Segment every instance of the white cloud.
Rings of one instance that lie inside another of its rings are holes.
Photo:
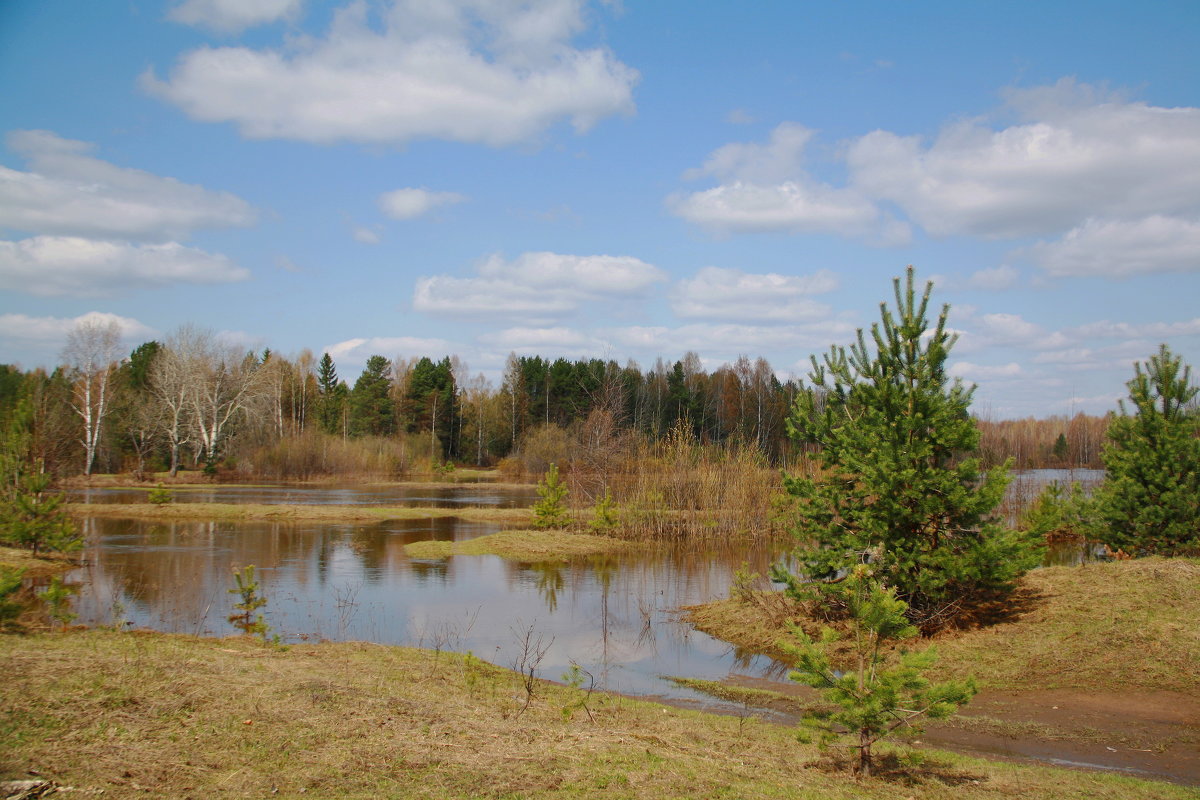
[[[525,3],[495,3],[478,0],[397,0],[374,30],[365,3],[354,2],[338,11],[326,38],[293,41],[286,50],[256,50],[244,47],[200,48],[184,54],[164,81],[147,71],[141,82],[148,91],[180,107],[192,118],[209,122],[233,122],[250,139],[283,138],[324,144],[339,141],[395,144],[431,138],[504,146],[534,139],[550,126],[566,118],[582,133],[607,116],[633,113],[632,88],[639,76],[604,48],[577,49],[569,41],[584,28],[581,0],[535,0]]]
[[[46,296],[63,295],[87,296],[109,294],[116,290],[158,287],[177,283],[208,284],[240,281],[248,278],[250,273],[226,257],[176,243],[158,244],[136,244],[92,240],[76,237],[39,236],[15,242],[0,241],[0,288]]]
[[[1019,282],[1020,274],[1014,267],[1002,265],[992,268],[985,268],[977,271],[971,275],[968,281],[968,286],[973,289],[978,289],[990,291],[998,291],[1013,288]]]
[[[566,353],[578,354],[597,353],[606,349],[606,342],[582,332],[560,326],[543,328],[529,327],[514,327],[481,336],[480,342],[490,347],[506,351],[560,355]]]
[[[186,24],[203,27],[223,33],[235,34],[251,27],[287,18],[294,18],[302,6],[302,0],[185,0],[168,12],[168,19]]]
[[[1090,219],[1055,242],[1042,242],[1028,249],[1031,258],[1053,276],[1096,276],[1123,278],[1141,274],[1200,271],[1200,221],[1154,215],[1139,220],[1129,221],[1102,221]]]
[[[0,315],[0,338],[44,345],[57,345],[65,341],[68,332],[80,322],[92,322],[103,324],[115,322],[118,326],[124,339],[150,339],[158,332],[135,319],[104,312],[92,311],[73,318],[45,317],[35,317],[17,313],[12,313]]]
[[[418,278],[414,291],[413,308],[418,311],[467,316],[523,316],[535,321],[552,318],[577,310],[584,304],[636,295],[666,278],[662,270],[633,257],[563,255],[549,252],[530,252],[508,262],[496,254],[486,259],[478,266],[478,277],[460,278],[441,276]]]
[[[421,216],[435,207],[459,203],[465,200],[465,196],[452,192],[435,192],[420,188],[402,188],[382,194],[379,198],[380,209],[389,217],[399,220],[406,220]]]
[[[375,245],[380,243],[381,239],[379,235],[372,229],[361,226],[353,226],[351,232],[352,238],[356,241],[364,244]]]
[[[64,139],[49,131],[19,131],[8,134],[8,146],[26,159],[32,171],[23,172],[0,166],[0,227],[40,234],[162,241],[184,238],[195,229],[251,225],[256,217],[253,209],[243,200],[227,192],[216,192],[137,169],[119,167],[89,155],[91,144]]]
[[[992,380],[1017,377],[1023,374],[1021,366],[1015,362],[1002,365],[980,365],[965,361],[957,361],[950,366],[948,374],[953,377],[962,378],[969,381],[982,380]]]
[[[906,226],[885,218],[871,200],[852,188],[837,188],[813,179],[803,168],[803,151],[814,135],[814,131],[796,123],[784,123],[773,129],[768,143],[731,143],[711,153],[702,168],[687,171],[685,178],[692,179],[708,175],[722,182],[710,189],[667,197],[667,207],[675,214],[690,222],[722,231],[737,232],[784,231],[806,233],[834,233],[846,236],[874,238],[881,243],[895,244],[907,241],[909,234]]]
[[[335,361],[343,361],[352,365],[362,365],[372,355],[382,355],[390,359],[415,355],[449,354],[458,351],[455,345],[445,340],[436,338],[402,337],[372,337],[368,338],[354,338],[323,347],[321,352],[328,352]],[[342,373],[341,378],[352,384],[353,377]]]
[[[669,355],[695,351],[709,360],[729,360],[741,354],[814,352],[832,342],[844,342],[854,335],[855,326],[839,321],[830,320],[817,323],[786,326],[765,326],[730,324],[692,324],[672,328],[663,326],[631,326],[605,330],[606,337],[621,347],[636,351],[643,356]]]
[[[756,119],[744,109],[740,108],[735,108],[728,113],[726,117],[726,121],[731,124],[742,125],[752,124]]]
[[[735,269],[704,267],[692,278],[678,281],[672,299],[672,308],[679,317],[735,321],[774,321],[793,322],[829,316],[829,307],[811,300],[809,296],[833,291],[838,285],[837,277],[827,269],[806,276],[786,276],[774,273],[754,274]]]
[[[1200,206],[1200,108],[1160,108],[1106,94],[1065,78],[1054,86],[1007,92],[1007,110],[1022,117],[1024,121],[996,131],[977,118],[947,125],[932,143],[878,130],[856,140],[846,152],[852,186],[873,198],[890,200],[927,231],[940,236],[961,234],[991,237],[1012,237],[1050,234],[1080,225],[1090,218],[1125,219],[1193,211]]]

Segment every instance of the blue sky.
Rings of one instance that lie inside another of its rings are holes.
[[[313,0],[7,0],[0,16],[0,361],[52,366],[74,321],[92,313],[118,317],[130,346],[193,322],[257,349],[330,351],[351,381],[370,354],[398,357],[457,355],[475,372],[497,377],[508,353],[635,359],[643,368],[696,351],[710,370],[743,354],[766,357],[782,377],[806,372],[809,357],[869,326],[907,263],[935,282],[935,301],[952,304],[953,373],[978,385],[975,411],[997,418],[1113,409],[1133,366],[1164,342],[1200,367],[1200,6],[1193,2],[1124,3],[580,2],[573,0],[412,0],[324,3]]]

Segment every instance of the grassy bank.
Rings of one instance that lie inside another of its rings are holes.
[[[430,559],[445,558],[455,555],[493,555],[526,562],[554,560],[564,561],[577,557],[606,554],[630,549],[634,545],[628,541],[602,536],[558,530],[539,531],[535,530],[515,530],[500,532],[459,542],[429,541],[406,544],[404,550],[410,557]]]
[[[471,507],[448,508],[436,507],[401,507],[295,504],[211,503],[190,503],[159,504],[144,503],[122,504],[114,503],[89,504],[73,503],[67,505],[67,512],[76,517],[102,517],[131,519],[229,521],[243,520],[357,522],[454,517],[471,521],[492,521],[519,524],[528,522],[532,517],[530,510]]]
[[[34,556],[30,550],[0,545],[0,567],[11,569],[22,570],[25,578],[30,579],[47,578],[70,571],[78,565],[78,558],[75,554],[45,553]]]
[[[0,686],[0,779],[37,777],[108,797],[280,797],[807,798],[1164,798],[1194,797],[1194,790],[1121,777],[985,761],[937,752],[879,778],[860,781],[814,766],[815,750],[797,743],[789,730],[748,719],[718,717],[559,686],[536,684],[530,701],[519,676],[465,656],[363,644],[329,644],[273,649],[246,639],[206,640],[167,635],[95,631],[0,638],[6,680]]]
[[[934,638],[940,657],[934,671],[945,678],[974,674],[981,687],[996,690],[1122,688],[1149,691],[1200,692],[1200,626],[1200,560],[1151,558],[1074,567],[1036,569],[1024,578],[1005,618],[992,626],[946,632]],[[753,593],[689,609],[689,620],[704,632],[752,651],[780,656],[776,644],[784,635],[789,620],[815,631],[821,626],[777,593]]]

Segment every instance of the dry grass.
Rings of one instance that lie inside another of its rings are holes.
[[[933,639],[940,653],[935,672],[942,677],[974,675],[981,686],[992,689],[1117,688],[1151,691],[1200,692],[1200,593],[1200,560],[1150,558],[1074,567],[1055,567],[1031,571],[1024,579],[999,622],[969,630],[946,631]],[[821,623],[805,616],[803,608],[777,593],[755,593],[690,608],[689,620],[702,631],[752,651],[781,656],[775,644],[786,635],[786,622],[793,621],[812,631]]]
[[[102,517],[128,519],[223,521],[228,520],[293,520],[338,522],[375,521],[453,517],[471,521],[489,521],[527,523],[532,517],[530,510],[475,507],[445,508],[291,504],[218,503],[189,503],[156,504],[147,503],[125,504],[68,504],[67,512],[76,517]]]
[[[932,755],[920,766],[902,765],[883,777],[860,781],[811,766],[815,751],[796,743],[790,731],[753,720],[711,716],[613,696],[594,695],[588,700],[593,720],[578,710],[564,720],[563,708],[581,699],[579,690],[539,684],[527,711],[519,676],[469,657],[355,643],[271,649],[246,639],[202,640],[174,635],[94,632],[0,638],[6,680],[0,686],[0,779],[36,776],[107,797],[232,797],[641,798],[1029,798],[1091,797],[1103,800],[1194,797],[1193,790],[1113,776],[990,762],[946,754]]]
[[[36,556],[29,550],[0,545],[0,567],[23,570],[25,579],[36,579],[47,578],[72,570],[78,566],[78,556],[73,554],[51,553],[41,553]]]
[[[455,555],[494,555],[523,562],[564,561],[577,557],[606,554],[630,549],[633,545],[628,541],[609,537],[565,531],[514,530],[498,532],[464,541],[426,541],[407,544],[404,548],[409,557],[432,559],[445,558]]]

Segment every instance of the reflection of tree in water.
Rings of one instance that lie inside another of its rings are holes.
[[[422,585],[431,583],[446,584],[449,580],[449,561],[445,559],[435,560],[414,560],[409,561],[408,567],[417,584]]]
[[[528,567],[537,575],[537,588],[548,609],[552,613],[556,610],[557,606],[558,593],[564,588],[565,582],[563,573],[564,565],[560,562],[549,561],[532,564]]]

